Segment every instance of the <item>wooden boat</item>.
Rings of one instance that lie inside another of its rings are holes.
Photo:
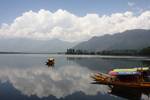
[[[53,66],[55,62],[54,58],[48,58],[46,64],[48,66]]]
[[[150,88],[150,71],[149,67],[140,67],[138,68],[122,69],[114,69],[108,72],[110,73],[106,74],[102,73],[97,73],[91,76],[94,80],[94,82],[92,83],[97,84],[102,84],[106,85],[121,86],[127,87],[138,88]]]

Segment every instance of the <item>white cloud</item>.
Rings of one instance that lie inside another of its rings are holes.
[[[101,15],[95,14],[88,14],[84,16],[80,17],[73,14],[67,11],[63,10],[60,9],[55,12],[51,12],[47,10],[41,9],[41,10],[37,12],[29,11],[22,14],[23,15],[18,17],[10,24],[2,24],[0,30],[0,37],[10,38],[15,37],[22,37],[36,39],[48,39],[57,38],[62,40],[71,41],[79,41],[86,40],[92,37],[93,36],[100,36],[106,34],[112,34],[118,32],[122,32],[126,30],[135,29],[150,29],[150,11],[145,11],[140,14],[141,15],[136,16],[131,12],[119,13],[115,13],[109,16],[105,15],[99,16]]]
[[[133,2],[128,2],[128,6],[132,7],[133,6],[136,4]]]

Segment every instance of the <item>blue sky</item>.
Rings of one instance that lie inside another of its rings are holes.
[[[101,36],[107,34],[111,34],[121,32],[128,30],[137,29],[150,29],[150,0],[0,0],[0,38],[20,38],[43,39],[41,40],[50,39],[54,39],[54,38],[67,41],[82,41],[87,40],[94,36]]]
[[[104,15],[104,14],[108,15],[114,13],[129,11],[134,11],[132,12],[138,13],[139,9],[148,10],[150,9],[150,0],[0,0],[0,23],[9,23],[18,16],[21,16],[22,14],[23,13],[30,10],[37,11],[41,9],[44,9],[49,10],[53,12],[59,9],[63,9],[75,14],[79,16],[83,16],[87,14],[88,13],[96,13],[100,15]],[[134,3],[134,5],[132,7],[127,4],[130,3]]]

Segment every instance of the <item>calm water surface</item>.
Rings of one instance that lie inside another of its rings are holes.
[[[92,80],[89,76],[93,73],[101,71],[102,72],[106,72],[114,68],[125,68],[138,66],[145,65],[150,65],[150,59],[145,58],[129,57],[123,57],[103,56],[99,57],[99,56],[76,56],[54,55],[48,55],[28,54],[1,54],[0,57],[0,100],[84,100],[124,100],[128,99],[135,100],[148,100],[149,90],[133,90],[125,89],[117,87],[110,87],[102,85],[91,84]],[[53,57],[55,60],[55,66],[51,67],[46,66],[45,63],[48,57]]]

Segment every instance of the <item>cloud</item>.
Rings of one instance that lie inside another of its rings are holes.
[[[100,92],[104,94],[104,93],[108,92],[108,87],[106,86],[100,85],[96,85],[90,84],[92,81],[91,77],[90,79],[90,74],[93,72],[87,68],[82,67],[78,66],[63,66],[56,69],[48,70],[47,67],[32,67],[23,69],[21,68],[10,68],[4,67],[6,68],[1,68],[0,73],[0,81],[3,82],[7,82],[11,83],[14,88],[18,90],[23,94],[28,96],[35,95],[39,97],[40,98],[47,97],[51,95],[55,96],[57,98],[63,98],[74,93],[78,92],[82,92],[86,95],[96,95]]]
[[[133,6],[136,4],[133,2],[128,2],[128,6],[132,7]]]
[[[51,39],[55,38],[68,41],[81,41],[86,40],[92,37],[93,36],[100,36],[106,34],[112,34],[118,32],[122,32],[126,30],[135,29],[150,29],[150,11],[145,11],[141,13],[141,14],[137,16],[133,13],[128,11],[123,13],[114,13],[108,16],[109,15],[103,15],[101,16],[97,14],[88,14],[84,16],[77,16],[65,10],[60,9],[55,12],[51,12],[47,10],[42,9],[37,12],[29,11],[22,14],[22,16],[17,17],[12,23],[8,24],[2,24],[0,30],[0,37],[9,38],[17,37],[22,38],[41,39],[45,40],[46,39]]]

